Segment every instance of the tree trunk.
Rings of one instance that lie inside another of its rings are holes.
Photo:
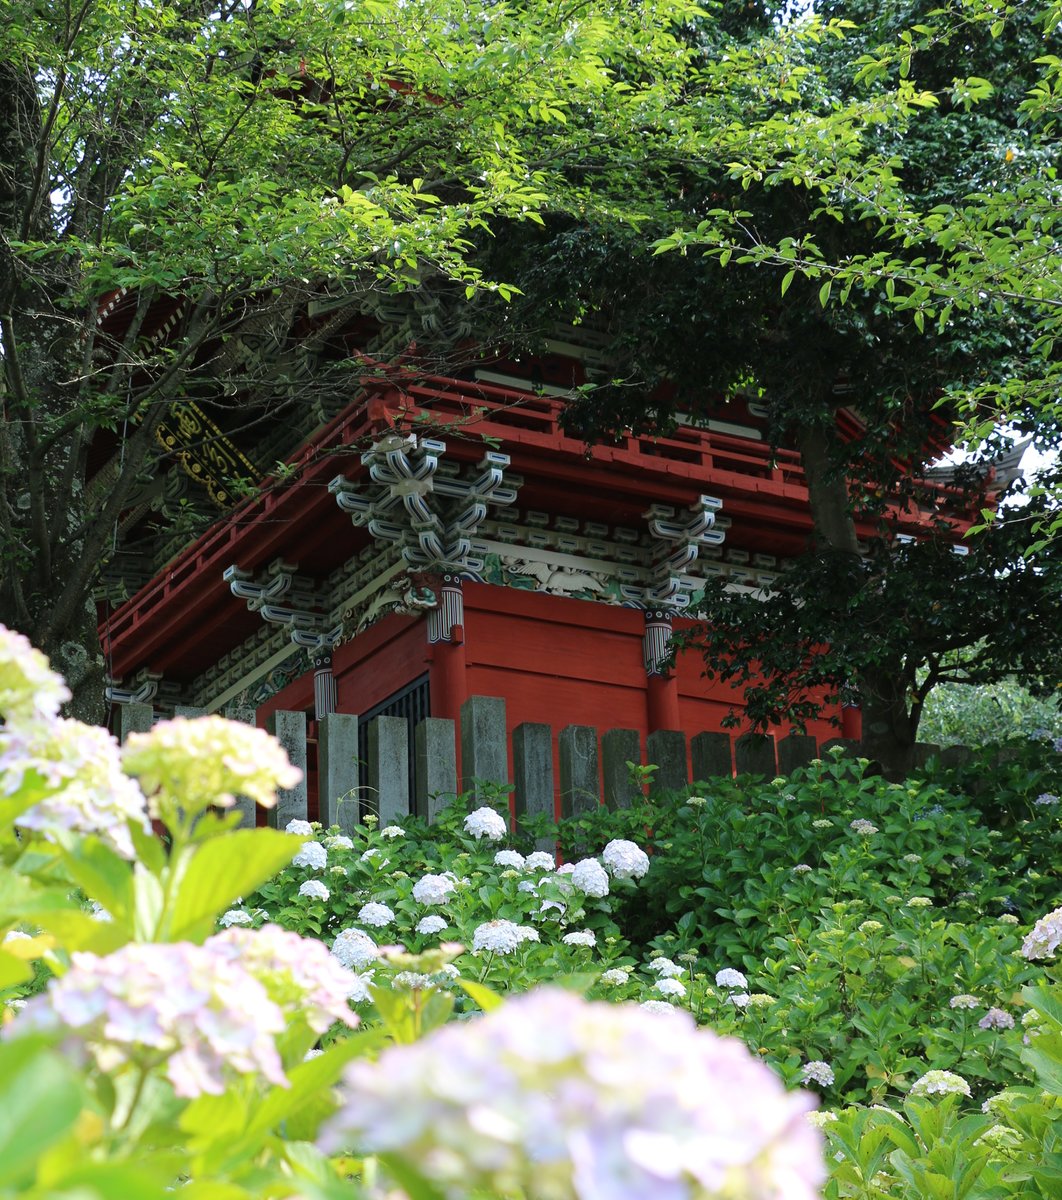
[[[898,662],[893,670],[886,664],[879,670],[864,673],[859,681],[862,706],[862,734],[861,751],[864,756],[879,764],[885,777],[894,781],[902,781],[914,767],[914,755],[917,726],[910,716],[906,684]]]
[[[845,476],[831,460],[830,443],[836,440],[836,432],[814,427],[804,427],[800,432],[797,439],[807,486],[815,540],[817,547],[858,555],[858,541]]]
[[[903,779],[913,766],[917,722],[913,721],[909,710],[906,679],[903,669],[903,650],[901,646],[892,658],[851,681],[859,690],[862,715],[862,754],[880,765],[883,772],[889,779]],[[831,441],[837,437],[835,430],[810,425],[801,430],[797,440],[807,483],[816,547],[858,556],[859,550],[855,521],[844,475],[835,467],[831,452]]]

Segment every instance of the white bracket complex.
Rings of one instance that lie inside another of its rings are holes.
[[[672,609],[685,608],[689,603],[691,594],[699,589],[703,581],[695,576],[695,566],[703,548],[722,546],[726,536],[724,530],[715,528],[716,515],[723,507],[721,499],[703,495],[688,509],[677,511],[670,506],[654,505],[644,514],[653,543],[652,549],[651,582],[643,589],[629,589],[632,599],[637,599],[648,608],[661,607]]]
[[[318,600],[310,583],[297,577],[293,566],[276,559],[267,569],[264,579],[255,580],[251,573],[231,564],[222,574],[233,595],[245,601],[249,611],[258,613],[265,622],[287,627],[292,644],[308,651],[315,671],[315,710],[318,718],[336,709],[335,687],[332,672],[332,653],[343,632],[342,625],[331,626],[324,609],[325,605]],[[289,607],[274,602],[281,599],[289,600],[300,607]]]
[[[374,444],[361,458],[368,469],[370,488],[356,490],[343,475],[335,477],[328,486],[340,508],[351,515],[354,526],[367,528],[374,538],[397,543],[408,569],[422,571],[458,573],[483,569],[480,561],[471,557],[472,542],[490,507],[511,505],[516,499],[517,487],[505,485],[504,474],[511,461],[507,455],[489,450],[477,464],[472,478],[463,478],[439,463],[447,444],[435,439],[391,435]]]

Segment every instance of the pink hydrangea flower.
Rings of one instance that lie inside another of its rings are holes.
[[[40,801],[17,817],[17,824],[52,841],[64,833],[94,834],[124,858],[132,859],[135,853],[128,826],[130,822],[150,831],[144,796],[135,782],[121,771],[118,743],[106,730],[74,720],[57,719],[47,722],[28,722],[0,728],[0,795],[10,795],[19,790],[28,774],[47,791]]]
[[[101,1071],[114,1072],[131,1065],[159,1067],[180,1097],[192,1098],[204,1094],[221,1094],[234,1075],[256,1075],[275,1085],[287,1086],[276,1038],[297,1018],[321,1034],[337,1021],[353,1027],[359,1019],[350,1010],[347,997],[358,988],[358,977],[341,966],[321,943],[269,925],[260,930],[230,928],[201,945],[132,943],[107,956],[74,952],[70,970],[29,1002],[10,1028],[10,1035],[37,1030],[62,1032],[64,1051],[79,1060],[92,1060]]]
[[[473,1022],[445,1025],[415,1044],[389,1048],[374,1062],[359,1060],[346,1070],[342,1108],[321,1134],[325,1151],[401,1152],[435,1185],[450,1194],[483,1193],[545,1195],[583,1200],[705,1200],[725,1194],[756,1200],[816,1200],[824,1175],[820,1135],[804,1118],[813,1103],[806,1093],[787,1093],[780,1080],[737,1041],[697,1029],[688,1013],[650,1013],[635,1005],[592,1004],[559,990],[541,989],[513,999]]]
[[[274,1084],[287,1084],[275,1039],[285,1028],[285,1017],[261,983],[237,962],[226,961],[206,947],[183,943],[168,945],[131,944],[105,957],[74,952],[70,971],[27,1005],[9,1031],[60,1030],[67,1034],[62,1048],[75,1059],[91,1059],[103,1071],[115,1072],[128,1065],[163,1062],[162,1069],[178,1095],[188,1098],[224,1092],[228,1079],[237,1074],[255,1074]]]
[[[353,973],[340,963],[323,943],[313,938],[304,938],[275,924],[268,924],[259,929],[231,928],[209,939],[205,945],[214,953],[238,962],[266,987],[267,993],[292,1017],[301,1016],[315,1032],[322,1033],[337,1021],[353,1028],[358,1021],[345,1002],[354,983]]]

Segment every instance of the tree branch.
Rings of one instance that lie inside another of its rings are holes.
[[[103,505],[89,526],[57,601],[40,622],[36,631],[39,643],[47,643],[70,624],[79,605],[84,602],[110,535],[153,443],[155,431],[167,412],[178,382],[180,368],[185,360],[197,350],[209,333],[212,323],[205,318],[217,299],[209,292],[197,305],[189,324],[189,333],[182,351],[165,374],[150,390],[159,397],[144,409],[145,400],[141,398],[142,420],[126,444],[122,468]]]

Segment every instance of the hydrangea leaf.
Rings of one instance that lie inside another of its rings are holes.
[[[348,1062],[380,1048],[386,1040],[383,1030],[375,1029],[353,1034],[327,1048],[322,1054],[291,1069],[288,1073],[290,1087],[273,1087],[256,1107],[253,1119],[247,1127],[246,1136],[250,1138],[263,1138],[302,1106],[311,1097],[334,1084]]]
[[[502,997],[486,986],[480,983],[462,978],[455,981],[456,985],[462,988],[484,1012],[489,1012],[499,1008],[503,1001]]]
[[[234,831],[196,847],[182,872],[176,899],[169,917],[169,935],[173,940],[202,938],[212,933],[215,919],[240,897],[248,895],[289,862],[301,845],[299,841],[280,831],[258,829]]]
[[[10,953],[7,949],[0,949],[0,990],[12,987],[33,977],[33,972],[29,964],[22,956]]]
[[[90,898],[96,900],[118,921],[125,921],[130,914],[133,898],[133,873],[130,864],[96,838],[67,838],[61,855],[68,873]]]
[[[100,920],[85,912],[71,908],[60,909],[42,909],[28,912],[25,919],[39,926],[54,936],[58,943],[67,951],[88,951],[99,954],[106,954],[124,945],[133,934],[130,925],[121,922]]]
[[[0,1189],[16,1188],[32,1176],[35,1165],[42,1154],[71,1128],[82,1107],[81,1090],[70,1067],[46,1047],[42,1039],[27,1037],[0,1045]]]

